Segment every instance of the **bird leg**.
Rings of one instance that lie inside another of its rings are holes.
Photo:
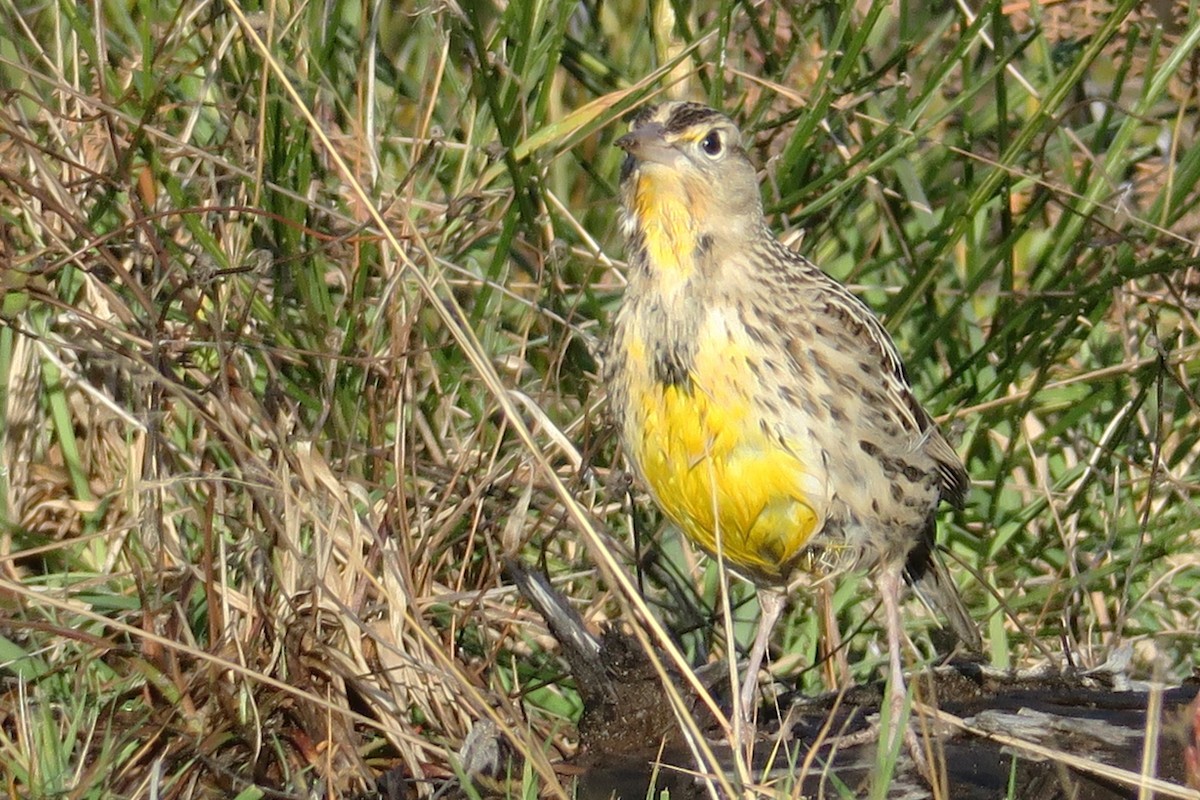
[[[920,773],[928,779],[929,770],[924,751],[914,729],[905,715],[907,691],[903,672],[902,655],[904,636],[900,612],[900,596],[903,584],[901,573],[902,565],[890,565],[881,569],[877,580],[884,610],[887,644],[889,651],[890,672],[886,694],[890,712],[887,745],[889,752],[895,743],[897,735],[903,736],[907,748]]]
[[[753,723],[757,709],[756,696],[758,684],[758,674],[764,660],[773,629],[784,607],[786,599],[784,594],[773,589],[761,589],[758,594],[761,611],[759,622],[743,681],[740,695],[742,720],[746,723]]]

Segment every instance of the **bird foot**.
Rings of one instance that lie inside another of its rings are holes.
[[[839,748],[855,747],[874,743],[888,754],[898,750],[896,746],[897,737],[901,737],[905,748],[917,771],[926,782],[933,787],[935,777],[930,767],[929,754],[926,740],[920,735],[913,722],[906,713],[902,704],[898,709],[894,706],[889,709],[889,718],[886,726],[881,716],[870,722],[866,728],[855,732],[838,736],[832,740],[833,746]]]

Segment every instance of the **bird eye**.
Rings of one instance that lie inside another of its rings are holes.
[[[723,147],[722,138],[719,131],[713,130],[708,133],[700,143],[703,151],[710,157],[715,157],[721,154]]]

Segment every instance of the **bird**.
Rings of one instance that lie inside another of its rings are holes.
[[[621,228],[628,267],[626,284],[602,353],[601,377],[607,389],[610,413],[633,471],[664,515],[701,549],[756,586],[762,611],[739,694],[743,714],[749,715],[757,692],[758,673],[788,595],[812,576],[861,569],[871,577],[882,603],[891,676],[889,698],[897,719],[906,699],[901,660],[903,632],[900,604],[906,583],[946,620],[964,647],[980,653],[980,635],[935,545],[936,515],[941,501],[960,506],[969,488],[969,476],[959,456],[914,394],[898,349],[879,318],[853,292],[774,236],[765,217],[758,178],[741,132],[730,117],[712,107],[688,101],[669,101],[640,109],[615,144],[626,153],[620,171]]]

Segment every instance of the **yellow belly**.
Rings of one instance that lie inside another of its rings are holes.
[[[804,490],[811,474],[794,451],[782,446],[772,434],[764,431],[748,397],[757,388],[741,354],[727,345],[708,358],[701,346],[691,386],[672,386],[647,379],[631,393],[627,435],[636,464],[661,508],[694,542],[713,555],[719,551],[727,562],[754,581],[773,583],[786,581],[820,520]]]

